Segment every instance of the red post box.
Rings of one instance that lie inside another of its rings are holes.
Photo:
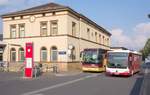
[[[32,78],[33,74],[33,65],[34,67],[33,60],[33,43],[26,43],[26,51],[25,58],[26,56],[25,67],[25,77],[27,77]]]

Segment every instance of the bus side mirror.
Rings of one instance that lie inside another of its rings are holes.
[[[80,52],[80,58],[82,58],[83,54],[83,52]]]

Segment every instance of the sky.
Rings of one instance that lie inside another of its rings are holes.
[[[146,15],[150,14],[150,0],[0,0],[0,15],[11,12],[19,11],[25,9],[43,4],[52,2],[71,7],[71,8],[80,13],[81,13],[98,24],[99,25],[103,27],[107,30],[112,34],[111,39],[111,46],[120,47],[125,47],[134,50],[138,50],[142,49],[147,39],[150,38],[150,18]],[[0,33],[2,33],[2,21],[0,18]]]

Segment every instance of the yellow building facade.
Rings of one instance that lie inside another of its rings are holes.
[[[2,15],[3,25],[3,42],[7,43],[7,44],[4,50],[3,56],[3,60],[9,62],[10,70],[14,70],[15,68],[20,71],[20,65],[23,65],[25,59],[24,54],[25,56],[25,44],[28,42],[32,42],[34,46],[34,62],[43,64],[43,67],[45,71],[53,65],[57,65],[59,71],[65,71],[79,69],[81,68],[80,59],[80,53],[86,48],[100,48],[109,50],[110,48],[110,38],[111,34],[106,30],[100,26],[83,15],[79,13],[68,7],[61,5],[53,3],[43,5],[24,10],[16,12],[6,14]]]

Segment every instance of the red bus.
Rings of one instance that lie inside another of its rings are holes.
[[[106,68],[106,74],[109,75],[132,75],[140,70],[140,65],[142,62],[142,57],[140,53],[131,51],[129,50],[116,50],[112,51],[108,51],[107,55],[108,57],[108,62]]]
[[[103,49],[95,49],[91,48],[93,49],[83,49],[85,50],[81,53],[83,53],[82,60],[82,70],[85,71],[89,71],[98,72],[105,71],[106,59],[106,57],[105,56],[107,51]]]

